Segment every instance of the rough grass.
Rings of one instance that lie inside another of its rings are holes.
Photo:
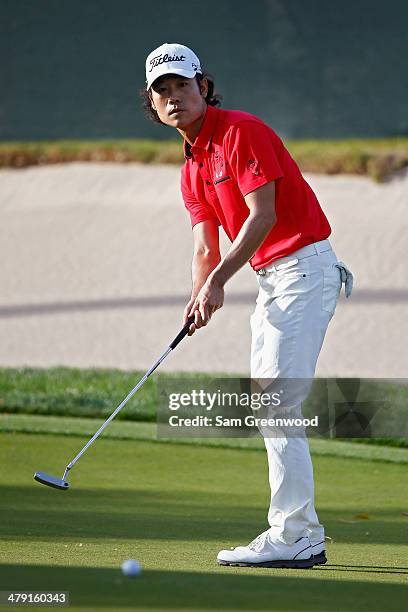
[[[181,140],[156,141],[142,139],[136,140],[93,141],[67,140],[60,141],[18,142],[0,142],[0,167],[24,168],[28,166],[82,161],[127,163],[131,162],[148,163],[164,163],[181,164],[183,160]],[[289,141],[285,144],[304,172],[331,174],[343,173],[369,176],[376,181],[382,181],[392,174],[408,165],[408,137],[378,139],[319,140]]]
[[[390,139],[354,139],[334,141],[323,140],[319,141],[289,141],[288,146],[291,153],[303,171],[312,173],[333,174],[343,174],[366,175],[378,182],[382,182],[393,173],[408,166],[408,137]]]
[[[101,417],[106,418],[143,376],[145,372],[133,371],[129,372],[113,369],[84,369],[57,367],[48,369],[32,368],[0,368],[0,412],[12,414],[35,414],[82,417]],[[117,418],[121,419],[143,421],[155,421],[158,398],[158,381],[168,381],[181,375],[171,373],[155,373],[150,377]],[[190,374],[186,377],[205,384],[211,377],[204,374]]]
[[[127,163],[132,162],[147,163],[166,163],[181,164],[183,160],[183,153],[181,141],[175,141],[132,140],[95,141],[86,141],[74,140],[0,143],[0,167],[10,167],[21,168],[34,165],[64,163],[76,161],[93,162],[106,162]]]
[[[0,589],[70,591],[71,609],[131,610],[235,611],[272,610],[324,612],[328,610],[359,612],[363,606],[371,612],[403,610],[407,594],[407,501],[403,485],[407,466],[331,457],[315,457],[316,503],[320,519],[326,526],[328,564],[311,570],[278,570],[219,567],[214,560],[218,550],[247,542],[265,528],[268,499],[266,453],[132,441],[100,440],[72,471],[70,491],[59,492],[34,482],[32,476],[35,469],[59,474],[70,456],[80,448],[86,439],[46,435],[1,434],[0,439],[0,536],[1,542]],[[125,579],[120,572],[120,564],[126,558],[137,558],[143,567],[142,574],[135,580]]]

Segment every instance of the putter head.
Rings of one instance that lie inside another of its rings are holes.
[[[34,479],[39,482],[45,485],[61,490],[67,490],[69,487],[69,483],[63,479],[57,478],[51,475],[49,475],[43,472],[36,472],[34,475]]]

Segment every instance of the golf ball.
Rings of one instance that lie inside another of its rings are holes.
[[[141,572],[141,567],[139,563],[135,560],[131,559],[128,559],[122,563],[121,569],[123,574],[128,577],[133,577],[139,575]]]

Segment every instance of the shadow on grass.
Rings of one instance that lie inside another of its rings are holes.
[[[387,574],[408,575],[408,567],[381,566],[353,565],[327,564],[324,566],[319,566],[319,568],[317,569],[344,572],[353,572],[375,574]]]
[[[117,569],[12,565],[0,565],[0,590],[21,589],[23,584],[25,590],[69,591],[71,607],[84,606],[94,609],[101,607],[115,609],[130,606],[134,609],[213,610],[297,610],[318,612],[332,609],[360,612],[362,605],[371,612],[386,608],[388,612],[403,609],[407,591],[406,587],[398,584],[376,583],[351,580],[330,580],[309,579],[316,570],[302,571],[293,570],[295,576],[289,577],[280,574],[279,570],[255,570],[255,575],[248,575],[236,570],[230,573],[231,569],[214,573],[204,573],[180,571],[174,572],[147,570],[135,579],[125,579]]]
[[[74,489],[66,491],[58,491],[33,483],[32,487],[0,486],[0,536],[51,540],[56,537],[70,539],[80,538],[103,539],[157,539],[206,541],[216,539],[223,541],[227,538],[236,538],[236,545],[264,527],[265,510],[236,504],[240,497],[235,497],[233,504],[229,495],[214,495],[210,498],[208,493],[200,491],[165,491],[161,493],[155,491],[112,489]]]
[[[211,496],[201,491],[166,491],[160,492],[141,490],[107,489],[73,489],[63,493],[34,483],[32,486],[0,486],[0,536],[42,540],[87,538],[94,539],[155,539],[206,541],[217,540],[227,547],[246,543],[266,527],[266,508],[245,505],[246,496],[217,493]],[[327,532],[336,542],[374,544],[403,544],[406,540],[406,519],[402,518],[398,508],[390,508],[376,512],[371,520],[351,521],[351,524],[341,522],[344,512],[327,509],[320,514]],[[347,517],[356,514],[360,510],[347,508]]]

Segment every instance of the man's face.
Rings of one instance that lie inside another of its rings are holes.
[[[208,90],[208,84],[206,78],[201,81],[201,90],[196,78],[187,78],[175,75],[170,75],[161,77],[154,82],[151,88],[151,98],[152,104],[162,122],[169,126],[181,129],[185,129],[201,118],[205,112],[206,108],[205,98]]]

